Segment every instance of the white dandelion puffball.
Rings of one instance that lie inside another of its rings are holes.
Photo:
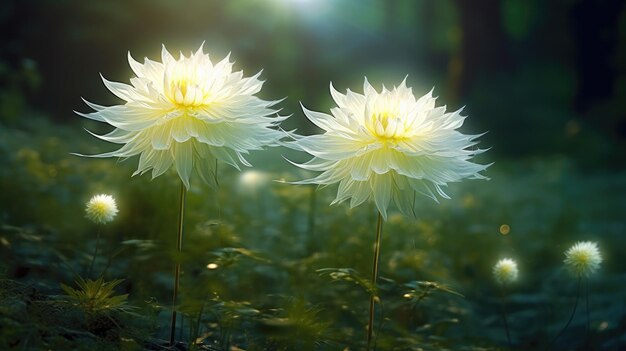
[[[81,116],[112,125],[116,129],[105,135],[93,135],[103,140],[124,145],[117,150],[97,155],[91,157],[116,157],[125,158],[140,155],[138,168],[133,176],[151,171],[153,179],[174,167],[185,186],[189,189],[192,170],[196,171],[204,182],[214,186],[216,182],[215,167],[218,160],[240,169],[240,164],[251,166],[243,156],[253,150],[259,150],[267,146],[275,146],[285,133],[273,128],[286,118],[276,115],[278,111],[271,108],[279,101],[265,101],[255,96],[261,89],[264,82],[258,79],[260,72],[251,77],[243,77],[242,71],[233,71],[233,65],[228,56],[215,65],[203,51],[202,46],[188,57],[181,54],[177,60],[162,46],[162,62],[156,62],[146,58],[143,65],[128,55],[129,64],[136,76],[130,79],[131,85],[109,81],[103,78],[104,85],[114,94],[126,102],[121,105],[105,107],[85,101],[95,112],[87,114],[76,112]]]
[[[116,215],[118,211],[115,199],[110,195],[103,194],[99,194],[94,196],[87,202],[85,212],[86,210],[86,217],[90,220],[97,224],[104,224],[109,222],[113,220]]]
[[[597,271],[603,259],[598,248],[597,243],[588,241],[583,242],[578,242],[565,252],[565,258],[564,262],[569,270],[574,274],[578,276],[584,276],[588,277]]]
[[[498,283],[503,285],[512,283],[517,280],[518,276],[518,269],[517,264],[514,260],[507,258],[498,261],[493,268],[493,274],[495,279]]]
[[[295,146],[314,156],[309,162],[295,165],[308,170],[323,172],[314,178],[294,183],[327,185],[338,183],[338,192],[333,204],[350,199],[350,206],[355,207],[367,200],[373,200],[381,214],[386,220],[388,206],[393,201],[400,211],[412,216],[416,193],[424,194],[437,201],[437,195],[448,198],[442,189],[447,183],[459,181],[465,178],[487,179],[478,173],[489,166],[469,162],[472,157],[484,151],[473,147],[479,135],[465,135],[455,130],[462,125],[465,118],[460,111],[446,113],[445,106],[436,107],[432,91],[419,99],[415,98],[410,87],[406,87],[406,79],[398,86],[388,91],[384,86],[381,92],[376,91],[365,78],[363,95],[347,90],[346,94],[339,93],[330,84],[330,92],[337,106],[330,110],[332,115],[308,110],[302,107],[305,114],[310,121],[324,130],[324,134],[296,137]]]

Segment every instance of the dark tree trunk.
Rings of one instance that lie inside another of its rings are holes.
[[[510,57],[507,42],[501,21],[501,13],[500,0],[457,0],[462,35],[461,50],[461,69],[460,80],[458,88],[460,97],[466,95],[476,77],[486,73],[490,74],[506,69],[510,66]]]
[[[624,8],[625,2],[621,0],[584,0],[575,5],[571,14],[574,38],[577,45],[575,57],[579,81],[575,102],[577,111],[583,113],[593,104],[601,100],[612,97],[613,93],[618,62],[615,62],[615,51],[618,41],[618,30],[619,20]]]

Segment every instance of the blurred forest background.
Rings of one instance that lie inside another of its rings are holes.
[[[244,0],[240,1],[98,1],[94,2],[25,0],[21,1],[3,1],[1,14],[2,36],[0,76],[2,84],[2,117],[5,124],[17,123],[28,108],[43,111],[56,122],[71,123],[78,121],[72,110],[84,110],[81,96],[93,101],[116,103],[115,98],[98,83],[99,73],[112,80],[127,81],[132,74],[125,60],[128,50],[140,61],[143,57],[158,58],[162,42],[173,52],[194,50],[205,40],[207,50],[217,59],[231,51],[238,67],[249,75],[264,68],[265,96],[274,98],[289,96],[284,104],[285,112],[297,115],[289,122],[305,130],[309,129],[299,111],[298,100],[322,110],[331,107],[327,84],[332,80],[338,89],[357,88],[366,74],[373,83],[398,83],[406,74],[418,94],[432,89],[453,110],[465,105],[474,131],[489,131],[485,143],[501,156],[524,157],[531,155],[565,154],[594,166],[618,166],[624,162],[624,136],[626,132],[626,26],[623,0],[565,0],[545,2],[537,0],[417,1]]]
[[[313,110],[328,111],[333,105],[327,86],[361,92],[364,75],[377,88],[397,84],[405,77],[417,96],[433,88],[439,102],[470,116],[461,130],[467,133],[487,132],[479,146],[491,148],[478,161],[495,164],[485,172],[492,180],[451,186],[453,200],[439,205],[423,200],[422,216],[415,222],[393,216],[385,230],[381,275],[413,291],[411,280],[444,281],[463,293],[465,299],[444,296],[414,318],[415,307],[390,304],[391,321],[382,327],[390,338],[379,345],[439,345],[433,349],[504,345],[497,302],[492,301],[491,265],[504,253],[520,259],[524,283],[511,297],[511,323],[516,347],[527,350],[551,338],[567,320],[576,290],[561,274],[562,252],[576,240],[597,240],[605,254],[604,276],[592,285],[593,349],[619,350],[626,345],[625,265],[623,256],[626,202],[626,2],[618,0],[211,0],[120,0],[98,1],[44,0],[7,0],[0,2],[0,186],[0,244],[5,278],[60,295],[59,282],[71,285],[74,277],[66,268],[87,265],[94,245],[93,227],[83,217],[83,205],[96,191],[113,193],[120,203],[120,215],[104,239],[115,259],[111,266],[112,278],[126,278],[120,289],[145,310],[150,296],[168,306],[174,224],[177,183],[172,175],[149,182],[147,177],[129,178],[137,161],[79,159],[69,152],[94,153],[112,150],[113,146],[94,140],[82,127],[101,133],[109,128],[82,119],[72,111],[88,111],[80,97],[105,106],[120,103],[102,84],[99,74],[113,81],[128,82],[132,74],[126,59],[128,51],[140,62],[145,56],[159,61],[162,43],[172,52],[194,52],[202,42],[214,60],[229,54],[247,77],[263,69],[263,99],[285,99],[282,113],[294,115],[283,125],[304,135],[319,132],[303,115],[299,103]],[[359,345],[367,294],[352,296],[350,287],[321,281],[314,269],[330,267],[352,267],[366,276],[369,269],[373,214],[363,207],[350,211],[343,205],[328,208],[333,190],[314,195],[311,189],[268,182],[244,195],[245,186],[227,176],[218,195],[198,184],[191,190],[188,223],[189,244],[187,284],[206,278],[223,316],[259,316],[248,324],[232,325],[229,343],[254,346],[240,331],[251,327],[272,341],[255,341],[260,349],[298,349],[296,341],[278,336],[294,332],[275,321],[306,315],[298,340],[324,340],[330,345]],[[254,154],[252,160],[266,179],[303,178],[280,157],[283,151]],[[239,260],[250,261],[228,273],[199,272],[192,262]],[[8,348],[21,344],[22,327],[41,324],[35,316],[0,330]],[[581,316],[563,339],[564,347],[577,348],[585,327]],[[206,320],[206,339],[216,338],[215,320]],[[161,311],[160,332],[145,332],[163,338],[166,313]],[[8,306],[0,311],[4,322],[15,321]],[[395,287],[384,291],[391,302],[398,292]],[[305,155],[289,155],[293,160],[305,160]],[[537,321],[551,321],[546,329]],[[321,283],[330,287],[318,292]]]

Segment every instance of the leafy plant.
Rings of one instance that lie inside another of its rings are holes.
[[[78,289],[76,289],[61,283],[61,287],[66,294],[65,301],[82,311],[88,317],[93,317],[105,315],[109,315],[116,312],[129,313],[135,308],[128,305],[127,302],[128,294],[116,295],[114,288],[124,281],[119,279],[106,282],[102,276],[96,280],[84,279],[80,276],[76,282]]]
[[[362,277],[355,269],[349,268],[323,268],[316,271],[320,276],[327,276],[333,281],[340,281],[351,282],[361,287],[369,293],[376,294],[376,287],[374,287],[370,281]]]
[[[410,289],[403,295],[406,298],[418,303],[425,299],[433,293],[437,291],[445,292],[459,296],[464,297],[461,293],[455,291],[448,287],[447,285],[435,282],[427,281],[411,281],[413,282],[406,283],[405,286]]]

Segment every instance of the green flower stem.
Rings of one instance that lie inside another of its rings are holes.
[[[203,300],[198,313],[198,316],[195,322],[195,326],[193,326],[190,339],[189,346],[189,350],[195,350],[197,346],[196,340],[197,340],[200,333],[202,317],[206,303],[206,302],[209,298],[209,294],[207,294],[207,295],[204,300]]]
[[[581,293],[581,282],[582,278],[579,274],[577,288],[577,293],[575,302],[574,307],[572,311],[572,313],[568,321],[564,327],[561,330],[552,341],[552,345],[556,342],[569,326],[574,318]]]
[[[170,345],[174,345],[175,340],[176,322],[176,308],[178,291],[179,287],[180,275],[181,266],[177,259],[175,266],[175,277],[173,291],[172,314],[171,318],[170,341]],[[177,249],[177,253],[182,252],[183,228],[184,213],[186,194],[186,190],[184,185],[181,180],[180,199],[178,222]]]
[[[100,275],[100,277],[104,278],[106,273],[110,267],[112,263],[112,261],[114,254],[113,250],[109,249],[109,255],[108,253],[107,263],[104,269]]]
[[[369,309],[369,317],[367,331],[367,350],[371,350],[371,344],[373,332],[374,316],[375,311],[376,285],[377,281],[379,260],[381,239],[383,220],[382,214],[378,211],[378,216],[376,232],[376,239],[374,249],[374,256],[371,281],[372,285],[372,291],[370,296]]]
[[[315,226],[316,204],[316,197],[317,191],[316,187],[312,186],[311,187],[309,201],[309,214],[307,222],[307,229],[309,237],[309,238],[313,238],[315,233]]]
[[[315,186],[310,186],[309,204],[309,208],[307,222],[307,235],[306,250],[309,252],[313,252],[317,246],[319,239],[315,235],[316,218],[316,214],[317,190]]]
[[[507,318],[507,315],[505,301],[506,294],[504,286],[500,288],[500,294],[501,310],[503,322],[505,329],[509,348],[512,348],[512,344],[510,334]]]
[[[586,307],[586,311],[587,327],[586,332],[587,340],[589,339],[590,327],[590,318],[589,299],[589,281],[588,277],[586,277],[585,282],[585,291]]]
[[[89,268],[88,273],[88,277],[92,277],[91,276],[93,269],[94,264],[98,253],[100,238],[102,227],[100,224],[98,225],[96,243],[94,252]]]

